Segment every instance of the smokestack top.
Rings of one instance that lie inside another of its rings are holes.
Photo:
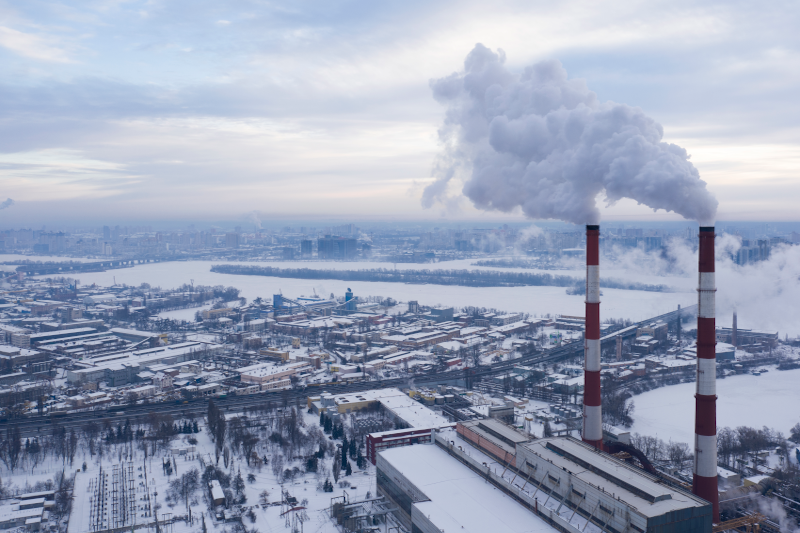
[[[714,241],[714,226],[709,227],[700,227],[699,240],[699,273],[711,273],[715,272]]]
[[[587,267],[599,265],[599,225],[586,225],[586,261]],[[597,276],[598,292],[599,294],[599,275]],[[587,283],[590,278],[587,277]],[[590,274],[587,272],[587,276]]]

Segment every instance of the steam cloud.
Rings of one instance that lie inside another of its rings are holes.
[[[262,223],[256,211],[253,211],[246,214],[245,218],[250,224],[254,225],[257,230],[262,229]]]
[[[791,338],[800,337],[800,325],[796,319],[797,303],[800,299],[800,245],[777,245],[772,248],[768,259],[740,266],[732,260],[742,245],[740,237],[724,233],[718,235],[715,243],[717,296],[716,305],[717,324],[730,327],[733,311],[738,309],[738,326],[742,328],[778,332],[782,338],[787,334]],[[674,291],[687,293],[687,304],[696,303],[697,267],[697,251],[692,242],[677,238],[666,242],[666,250],[649,252],[635,248],[616,248],[606,251],[601,257],[602,270],[610,277],[636,283],[665,284]],[[585,266],[581,259],[562,259],[562,266],[578,271]]]
[[[14,205],[14,203],[13,199],[9,198],[6,199],[6,200],[0,203],[0,210],[5,209]]]
[[[495,53],[478,43],[465,59],[465,70],[431,82],[434,97],[447,107],[445,122],[439,133],[446,148],[438,158],[434,172],[437,179],[424,190],[422,205],[430,208],[437,200],[448,205],[453,199],[447,196],[448,183],[456,176],[467,174],[463,192],[479,209],[508,212],[520,207],[527,217],[541,219],[558,219],[577,224],[597,224],[601,216],[595,198],[603,192],[610,206],[623,198],[630,198],[651,208],[672,211],[704,225],[713,224],[718,203],[699,176],[685,149],[662,141],[663,128],[637,108],[610,102],[600,103],[582,80],[568,80],[566,70],[555,60],[543,61],[525,68],[521,75],[515,75],[504,66],[505,56],[502,51]]]

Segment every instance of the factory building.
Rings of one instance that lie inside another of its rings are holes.
[[[412,428],[370,433],[366,436],[366,458],[375,466],[378,453],[387,449],[408,446],[416,444],[431,444],[434,439],[434,430],[428,428],[418,429]]]
[[[574,438],[558,437],[518,443],[516,447],[516,468],[503,461],[496,461],[483,450],[473,448],[460,431],[445,430],[434,434],[434,444],[388,448],[378,451],[376,460],[377,492],[396,508],[395,516],[409,531],[431,533],[443,531],[480,532],[502,532],[559,531],[566,533],[712,533],[712,505],[686,490],[667,485],[664,481]]]
[[[190,341],[178,344],[130,352],[114,353],[77,363],[67,373],[68,382],[78,384],[105,380],[110,387],[118,386],[139,381],[137,374],[151,366],[165,363],[170,365],[212,356],[222,351],[222,346],[212,343]]]
[[[414,400],[396,388],[387,388],[348,394],[336,395],[324,393],[319,397],[308,396],[308,407],[315,413],[325,412],[330,413],[346,414],[374,406],[379,405],[388,413],[392,415],[397,423],[402,426],[411,428],[426,429],[448,427],[454,426],[447,419]]]
[[[240,374],[242,383],[246,383],[262,385],[267,383],[289,379],[293,376],[298,376],[311,371],[311,366],[306,362],[297,362],[279,366],[273,363],[261,363],[237,369],[236,372]]]
[[[407,530],[417,533],[459,532],[464,533],[555,533],[555,529],[509,496],[486,481],[485,477],[471,469],[436,445],[417,445],[417,446],[393,448],[379,452],[377,462],[377,494],[384,497],[397,509],[394,514]]]
[[[457,423],[456,430],[460,436],[489,455],[505,464],[516,465],[516,449],[518,445],[530,441],[530,437],[519,432],[510,426],[493,418],[466,421]]]
[[[540,489],[543,498],[552,497],[584,515],[608,533],[669,533],[710,532],[712,527],[712,507],[710,503],[685,490],[671,487],[656,477],[570,437],[553,437],[534,441],[517,446],[517,466],[521,475],[530,476],[530,480]]]

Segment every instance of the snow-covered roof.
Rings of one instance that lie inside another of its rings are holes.
[[[309,366],[307,362],[301,362],[297,363],[291,363],[284,365],[278,365],[271,363],[262,363],[237,369],[235,371],[241,374],[256,377],[264,377],[287,371],[298,369],[300,367]]]
[[[384,450],[379,453],[379,462],[386,461],[430,500],[412,503],[418,512],[441,530],[468,533],[507,533],[556,532],[553,528],[510,497],[486,482],[484,478],[436,446],[428,445],[418,445]]]
[[[626,504],[635,508],[644,516],[653,517],[677,510],[708,505],[706,502],[686,491],[680,491],[670,488],[646,473],[574,439],[570,438],[557,437],[533,441],[522,446],[548,461],[556,468],[565,470],[570,475],[614,495]],[[591,465],[591,470],[585,465]]]

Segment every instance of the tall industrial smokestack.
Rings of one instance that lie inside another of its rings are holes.
[[[599,267],[599,225],[586,225],[586,290],[585,313],[585,358],[584,373],[585,377],[584,394],[583,425],[582,440],[601,450],[603,440],[602,425],[600,375],[600,318],[599,314],[600,300]]]
[[[714,245],[715,231],[714,227],[700,227],[699,238],[699,277],[698,300],[697,356],[695,443],[695,450],[693,476],[693,493],[712,503],[714,523],[718,523],[720,519],[717,473],[716,404],[716,365],[715,346],[716,342],[715,319],[715,266]]]

